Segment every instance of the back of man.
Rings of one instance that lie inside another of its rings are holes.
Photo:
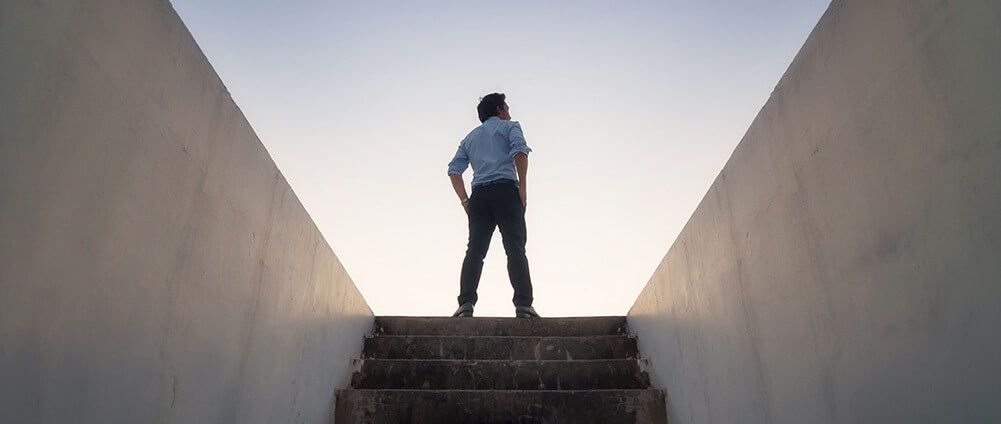
[[[477,109],[482,124],[470,132],[462,141],[448,168],[452,186],[468,216],[469,240],[460,275],[459,307],[453,316],[470,317],[478,298],[476,293],[485,257],[495,228],[500,229],[508,262],[507,267],[514,294],[515,314],[519,317],[539,317],[532,306],[532,287],[525,248],[527,233],[524,216],[527,203],[527,182],[528,154],[532,150],[527,146],[519,122],[512,121],[504,93],[492,93],[482,98]],[[472,194],[467,196],[462,174],[469,165],[473,167]]]

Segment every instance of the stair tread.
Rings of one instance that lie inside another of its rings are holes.
[[[452,335],[475,336],[565,336],[612,335],[626,334],[626,317],[589,317],[528,319],[524,318],[481,317],[465,318],[437,317],[409,317],[379,316],[375,319],[375,335]]]
[[[463,365],[468,365],[476,363],[562,363],[581,364],[610,362],[635,363],[638,361],[643,361],[646,359],[628,358],[596,359],[525,359],[417,359],[395,358],[352,358],[351,362],[398,362],[402,363],[413,362],[421,362],[444,363],[451,362]]]
[[[353,364],[357,370],[352,377],[351,387],[372,389],[385,388],[434,389],[454,388],[469,389],[526,390],[559,389],[580,389],[595,388],[606,389],[627,388],[634,389],[649,388],[649,375],[641,368],[640,361],[627,359],[570,361],[564,360],[378,360],[354,360]]]
[[[625,335],[578,336],[475,336],[471,337],[457,336],[429,336],[381,335],[367,338],[364,342],[362,358],[410,359],[528,359],[547,360],[570,359],[623,359],[639,357],[636,338]]]
[[[337,392],[409,392],[418,393],[441,392],[465,392],[476,393],[495,392],[503,394],[530,394],[549,393],[565,395],[570,395],[586,393],[620,393],[663,392],[662,389],[649,388],[629,389],[625,388],[619,389],[569,389],[565,390],[549,389],[531,390],[533,389],[408,389],[390,388],[364,389],[349,388],[345,389],[336,389]]]
[[[422,422],[529,423],[566,423],[599,422],[608,424],[629,423],[667,423],[666,410],[666,399],[663,391],[650,389],[626,390],[533,390],[529,391],[513,390],[357,390],[338,390],[335,396],[335,422],[365,422],[388,423]]]
[[[441,335],[425,334],[411,335],[389,334],[377,334],[365,337],[366,340],[377,339],[388,339],[392,338],[405,339],[500,339],[504,340],[511,339],[580,339],[584,340],[589,339],[635,339],[635,336],[624,334],[609,334],[568,336],[552,335]]]

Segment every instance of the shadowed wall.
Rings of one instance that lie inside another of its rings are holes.
[[[50,422],[267,423],[330,422],[335,388],[348,385],[348,359],[360,353],[363,334],[371,328],[373,314],[168,1],[11,1],[0,3],[0,211],[0,423]]]
[[[888,1],[837,0],[832,3],[629,312],[630,327],[639,335],[641,352],[653,359],[655,384],[667,390],[671,423],[878,423],[1001,422],[1001,338],[1001,81],[1001,1],[894,0]]]

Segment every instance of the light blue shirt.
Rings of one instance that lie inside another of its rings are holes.
[[[454,157],[448,165],[448,173],[461,175],[470,164],[473,170],[472,188],[491,182],[503,179],[518,181],[514,158],[516,154],[521,153],[527,154],[532,151],[527,145],[520,124],[516,121],[502,120],[495,116],[489,118],[481,125],[472,130],[460,143],[457,151]]]

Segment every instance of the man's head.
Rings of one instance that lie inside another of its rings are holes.
[[[505,101],[506,96],[502,93],[491,93],[481,98],[477,108],[478,113],[481,123],[486,121],[490,116],[496,116],[500,119],[505,120],[510,120],[511,118],[508,107]]]

